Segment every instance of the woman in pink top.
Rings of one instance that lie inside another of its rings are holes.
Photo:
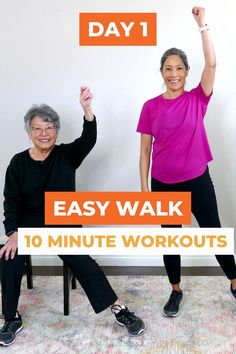
[[[216,67],[216,60],[214,50],[209,33],[209,29],[205,22],[204,8],[194,7],[192,12],[201,33],[205,63],[200,82],[198,86],[190,91],[185,91],[185,84],[189,69],[188,61],[185,53],[179,49],[173,48],[166,51],[162,56],[160,70],[166,86],[166,92],[146,102],[143,107],[140,117],[137,130],[141,135],[140,170],[142,191],[149,191],[148,178],[151,152],[152,148],[151,191],[190,191],[192,196],[192,212],[201,227],[221,227],[214,188],[209,173],[207,163],[211,161],[212,157],[204,125],[204,118],[212,93]],[[168,301],[164,307],[164,316],[174,317],[179,314],[179,306],[182,300],[183,296],[180,286],[180,255],[164,255],[164,263],[172,288],[172,292]],[[236,300],[236,267],[233,255],[218,255],[216,257],[225,274],[231,282],[230,291]],[[171,227],[181,227],[181,225],[174,225]]]

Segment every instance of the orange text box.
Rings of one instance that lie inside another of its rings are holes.
[[[130,225],[141,224],[145,225],[164,224],[166,225],[191,224],[191,192],[45,192],[45,225],[79,225],[83,224],[108,225]]]
[[[79,42],[80,46],[155,46],[157,41],[156,28],[156,13],[79,13]]]

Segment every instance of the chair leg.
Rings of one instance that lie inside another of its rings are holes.
[[[64,315],[67,316],[69,315],[69,305],[70,287],[70,270],[64,262],[63,263],[63,286],[64,304]]]
[[[2,286],[1,289],[1,299],[2,311],[2,315],[1,313],[0,318],[3,318],[4,316],[4,302],[2,292]],[[0,279],[2,276],[2,263],[0,259]]]
[[[32,265],[31,256],[29,256],[28,260],[26,262],[26,271],[27,281],[27,285],[28,289],[32,289],[33,287],[33,282],[32,269]]]
[[[0,317],[1,318],[5,317],[4,316],[4,309],[3,296],[2,298],[2,315]]]
[[[76,279],[74,274],[70,275],[72,276],[71,283],[72,285],[72,289],[76,289],[77,288],[76,283]]]

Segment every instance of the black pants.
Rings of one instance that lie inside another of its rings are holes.
[[[100,267],[89,255],[60,255],[60,257],[71,270],[83,288],[95,312],[98,313],[102,311],[112,304],[117,300],[117,297]],[[18,305],[22,277],[25,270],[25,261],[28,256],[16,255],[14,259],[5,260],[3,257],[1,263],[1,279],[3,303],[3,313],[6,320],[11,319],[15,316]]]
[[[158,191],[191,192],[192,212],[196,219],[200,227],[221,227],[218,212],[216,197],[214,187],[207,168],[204,174],[196,178],[183,182],[172,184],[163,183],[153,178],[151,182],[151,190],[156,192]],[[177,284],[180,282],[181,270],[181,260],[179,255],[164,255],[163,258],[168,277],[171,284]],[[236,278],[236,267],[234,257],[233,255],[217,255],[216,258],[228,279],[232,279]],[[162,225],[162,227],[182,227],[182,225]]]

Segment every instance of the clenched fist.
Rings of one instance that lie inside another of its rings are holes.
[[[205,8],[201,7],[199,7],[195,6],[194,8],[193,6],[192,13],[194,18],[198,24],[199,27],[202,27],[206,25],[205,20]]]

